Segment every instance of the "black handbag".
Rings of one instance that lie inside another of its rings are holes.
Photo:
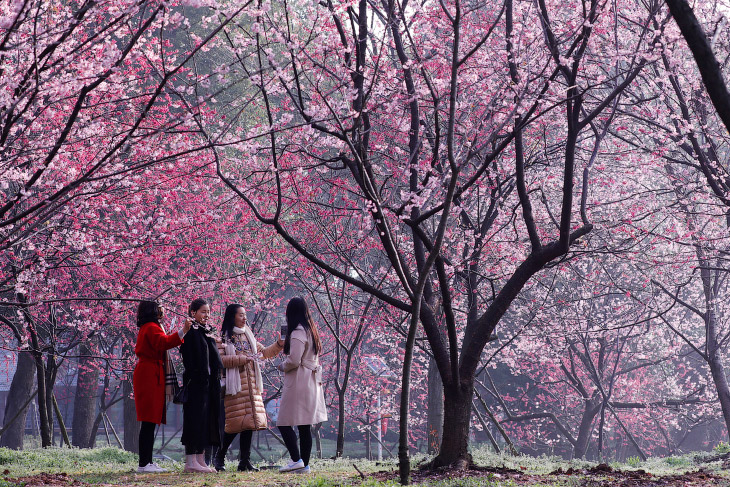
[[[190,381],[188,380],[175,394],[173,398],[173,404],[183,404],[187,402],[189,395],[188,386]]]

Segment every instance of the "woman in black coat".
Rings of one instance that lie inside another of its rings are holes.
[[[219,426],[220,396],[220,378],[223,367],[211,329],[207,325],[210,315],[210,305],[203,299],[196,299],[189,305],[188,314],[194,320],[180,348],[184,366],[183,386],[187,388],[187,396],[183,405],[183,431],[181,441],[185,446],[186,462],[184,472],[215,472],[215,469],[207,466],[204,457],[204,451],[207,446],[220,444]]]

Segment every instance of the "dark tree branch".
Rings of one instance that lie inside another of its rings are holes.
[[[725,82],[720,65],[713,51],[709,40],[693,11],[686,0],[666,0],[667,5],[692,53],[699,69],[704,85],[719,116],[726,128],[730,131],[730,93]]]

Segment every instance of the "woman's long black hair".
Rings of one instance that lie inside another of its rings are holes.
[[[319,354],[322,348],[321,342],[319,336],[316,326],[313,321],[307,305],[302,297],[297,296],[291,299],[287,305],[286,312],[287,330],[284,347],[284,354],[290,354],[290,347],[291,335],[295,328],[300,325],[311,334],[315,354]]]
[[[237,313],[238,309],[243,308],[242,304],[231,304],[226,307],[221,328],[221,337],[223,338],[232,339],[233,331],[235,324],[235,317]]]
[[[144,300],[139,303],[137,314],[137,326],[140,327],[146,323],[153,322],[159,324],[160,316],[160,306],[156,301],[150,300]]]

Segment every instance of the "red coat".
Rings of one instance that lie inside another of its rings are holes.
[[[139,361],[134,369],[133,380],[133,389],[138,421],[144,421],[157,424],[165,423],[165,380],[164,361],[166,351],[180,345],[182,341],[177,332],[166,335],[157,323],[150,322],[143,325],[139,330],[135,351]]]

